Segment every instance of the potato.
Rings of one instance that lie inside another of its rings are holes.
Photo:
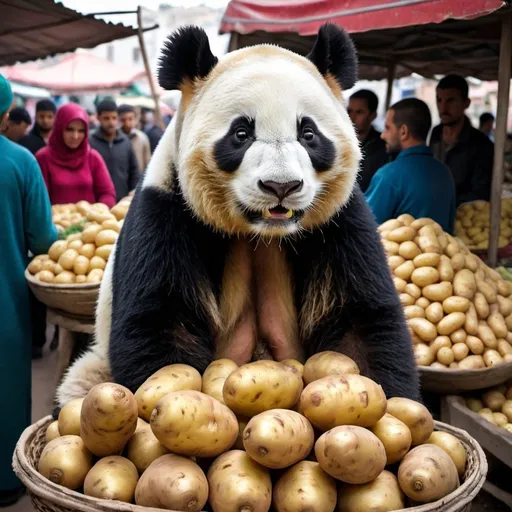
[[[388,257],[388,265],[392,271],[406,261],[405,260],[402,256],[397,255],[393,255]]]
[[[109,500],[114,500],[128,503],[132,502],[139,477],[136,467],[130,460],[120,456],[110,456],[101,459],[94,465],[85,478],[84,487],[84,495]]]
[[[426,440],[425,444],[433,444],[444,450],[451,458],[456,466],[459,477],[462,478],[464,474],[466,466],[466,457],[467,459],[466,451],[463,444],[456,437],[451,434],[446,432],[437,431],[432,433],[430,437]]]
[[[273,469],[280,469],[288,467],[306,458],[313,446],[314,440],[314,434],[312,426],[305,417],[294,411],[283,409],[273,409],[254,416],[247,425],[243,433],[243,444],[246,452],[250,455],[252,459],[266,467]]]
[[[192,512],[201,512],[208,499],[208,482],[204,473],[198,465],[190,459],[173,454],[166,454],[155,460],[140,477],[135,490],[135,503],[140,506]]]
[[[87,283],[100,283],[104,273],[105,272],[101,269],[92,269],[87,276]]]
[[[33,259],[30,263],[27,268],[29,272],[33,275],[37,274],[43,270],[43,261],[41,260]]]
[[[394,276],[393,281],[395,288],[397,292],[401,293],[405,292],[406,287],[407,285],[407,281],[398,277]]]
[[[95,243],[95,239],[97,234],[103,229],[100,225],[91,225],[86,228],[82,231],[81,238],[85,245],[86,244],[91,244]]]
[[[469,349],[465,343],[457,343],[452,346],[452,351],[454,358],[455,361],[458,362],[462,360],[467,357],[469,353]]]
[[[266,512],[270,509],[272,497],[272,485],[269,470],[251,459],[243,450],[233,450],[223,454],[216,459],[210,467],[207,474],[210,491],[209,502],[214,512],[234,512],[246,510],[253,512]]]
[[[494,389],[492,389],[482,394],[482,400],[486,407],[490,409],[494,412],[501,411],[502,407],[506,401],[504,394]]]
[[[508,423],[504,425],[501,427],[503,428],[512,434],[512,423]]]
[[[405,292],[415,299],[415,300],[421,297],[422,292],[420,287],[412,283],[410,283],[405,286]]]
[[[78,255],[74,262],[73,268],[73,272],[78,275],[84,275],[88,273],[89,267],[89,260],[86,256],[80,255]]]
[[[437,353],[437,360],[441,363],[447,366],[452,364],[453,363],[455,358],[452,349],[447,347],[441,347]]]
[[[364,428],[352,425],[346,425],[333,428],[319,437],[315,444],[315,454],[319,464],[324,471],[333,477],[344,482],[354,484],[364,484],[374,479],[383,471],[386,464],[386,452],[383,444],[376,435]]]
[[[417,234],[416,230],[412,228],[405,226],[401,226],[390,231],[386,239],[393,242],[402,243],[408,241],[412,241]]]
[[[483,354],[485,348],[483,342],[478,338],[474,336],[467,336],[465,343],[468,347],[471,352],[476,355],[479,355]]]
[[[129,441],[126,448],[126,456],[135,466],[141,475],[149,466],[153,461],[169,452],[158,440],[153,433],[150,425],[144,422],[144,424],[137,427],[135,432]]]
[[[419,236],[417,243],[422,251],[422,252],[427,253],[435,253],[442,254],[442,249],[436,236],[434,235],[430,235],[428,236]]]
[[[480,320],[478,327],[477,333],[480,340],[484,343],[485,347],[493,349],[497,348],[498,344],[496,337],[494,333],[490,327],[484,322]]]
[[[64,240],[58,240],[52,244],[48,252],[49,258],[55,262],[57,262],[62,254],[66,251],[68,246],[68,242]]]
[[[466,269],[462,269],[457,272],[454,277],[453,282],[453,288],[455,295],[466,298],[470,300],[474,297],[477,287],[474,275],[470,270]]]
[[[319,512],[333,512],[336,507],[337,497],[335,480],[324,472],[321,468],[318,462],[306,461],[301,461],[285,472],[279,479],[275,485],[273,491],[273,506],[276,512],[296,512],[300,511]]]
[[[451,348],[452,346],[451,339],[446,336],[438,336],[434,341],[430,343],[430,349],[432,353],[432,356],[435,357],[440,349],[444,347]]]
[[[430,301],[428,299],[424,297],[420,297],[419,300],[418,298],[414,304],[425,309],[430,305]]]
[[[292,359],[286,359],[279,362],[282,364],[296,368],[299,372],[301,376],[303,375],[304,371],[304,365],[300,362],[298,360]]]
[[[237,439],[239,429],[235,414],[223,404],[217,400],[201,392],[193,390],[183,390],[166,393],[157,403],[151,416],[151,429],[162,445],[172,452],[181,455],[203,457],[214,457],[230,449]]]
[[[76,277],[74,273],[69,271],[65,270],[61,272],[54,278],[53,283],[56,284],[71,284],[75,282],[76,281]]]
[[[83,441],[79,436],[69,435],[65,435],[54,439],[46,445],[41,454],[38,464],[38,469],[39,473],[52,482],[73,490],[77,489],[82,486],[87,474],[93,465],[93,456],[86,447]]]
[[[106,261],[102,258],[98,256],[93,256],[90,260],[88,264],[88,272],[89,272],[95,269],[99,269],[104,270],[106,266]]]
[[[72,241],[68,243],[68,249],[74,249],[78,251],[84,245],[81,239],[77,239],[79,240],[72,240]],[[77,236],[81,236],[79,233]]]
[[[505,361],[497,351],[492,349],[487,349],[486,351],[485,349],[483,356],[484,362],[487,367],[489,367],[497,365],[504,364]]]
[[[61,436],[58,426],[58,421],[54,421],[46,428],[45,439],[46,443],[48,443],[54,439]]]
[[[475,309],[477,313],[479,319],[486,319],[489,314],[489,306],[483,294],[479,292],[475,293],[474,302]]]
[[[462,343],[466,342],[467,335],[466,331],[462,328],[460,328],[451,333],[450,338],[453,344]]]
[[[120,453],[135,431],[137,424],[137,402],[133,394],[126,387],[112,383],[103,383],[95,386],[89,391],[83,402],[81,412],[81,422],[80,435],[86,446],[95,456],[102,457]]]
[[[397,397],[393,397],[387,400],[387,412],[407,425],[412,434],[412,446],[422,444],[430,436],[434,428],[433,418],[427,408],[423,405],[410,399]]]
[[[435,253],[425,253],[417,255],[414,259],[413,262],[416,268],[425,267],[437,267],[440,261],[440,255]]]
[[[466,401],[466,406],[471,410],[474,412],[478,413],[480,410],[484,408],[484,404],[481,400],[472,398],[468,398]]]
[[[494,424],[498,426],[498,427],[502,427],[508,423],[508,421],[507,416],[500,412],[494,412],[493,415],[494,420]]]
[[[84,244],[79,250],[78,248],[79,255],[82,255],[90,259],[93,257],[96,249],[96,247],[94,243],[84,243]]]
[[[61,265],[63,269],[68,270],[73,270],[74,263],[79,254],[75,249],[66,249],[60,256],[58,260],[59,265]]]
[[[359,366],[350,358],[340,353],[332,351],[324,351],[311,356],[306,362],[304,366],[304,371],[303,378],[306,385],[314,381],[330,375],[342,375],[347,373],[354,374],[360,374]]]
[[[454,270],[452,266],[450,258],[444,255],[441,255],[439,265],[438,263],[437,269],[439,273],[439,279],[442,281],[447,281],[451,282],[454,277]]]
[[[435,268],[429,267],[421,267],[415,269],[412,273],[410,277],[413,283],[420,287],[422,287],[433,284],[437,282],[439,278],[439,272]]]
[[[477,290],[484,295],[486,300],[488,304],[493,304],[497,302],[497,294],[493,289],[491,285],[484,281],[476,279]]]
[[[383,444],[386,453],[387,465],[396,463],[402,459],[409,450],[412,442],[412,435],[407,425],[390,414],[386,413],[374,426],[369,429],[376,435]]]
[[[424,287],[422,291],[424,297],[431,301],[443,302],[448,297],[452,296],[453,292],[453,288],[451,282],[440,282],[442,283],[431,284]]]
[[[464,328],[468,335],[476,335],[478,331],[478,317],[474,305],[471,303],[466,313],[466,320]]]
[[[409,260],[413,260],[417,256],[421,254],[419,247],[412,241],[405,241],[400,244],[399,251],[399,255],[405,259]]]
[[[504,338],[507,336],[508,330],[504,319],[500,312],[496,311],[491,313],[487,319],[487,323],[494,333],[497,338]]]
[[[512,312],[512,301],[508,298],[502,297],[501,295],[497,295],[497,299],[499,307],[499,310],[503,317],[505,317],[509,316]]]
[[[220,359],[212,362],[206,369],[203,374],[201,391],[206,394],[216,399],[224,404],[223,391],[224,382],[231,373],[238,368],[238,365],[233,361],[229,359]]]
[[[410,305],[412,306],[406,306],[404,309],[404,313],[407,319],[408,318],[424,318],[425,316],[425,311],[424,309],[420,307],[415,305]]]
[[[297,369],[271,360],[260,360],[242,366],[230,374],[225,382],[223,390],[224,402],[235,414],[250,417],[272,408],[291,409],[298,401],[303,388],[302,377]]]
[[[495,421],[492,410],[488,408],[484,408],[479,411],[478,410],[478,414],[484,418],[488,421],[494,424],[495,424]]]
[[[62,407],[59,413],[58,420],[58,429],[61,435],[80,435],[81,411],[84,400],[84,398],[80,398],[78,399],[73,399]]]
[[[443,303],[443,311],[447,314],[458,312],[465,313],[469,308],[471,303],[467,298],[463,297],[452,296],[446,299]]]
[[[202,381],[200,373],[190,365],[182,364],[172,364],[162,368],[149,377],[136,391],[135,396],[138,406],[138,415],[147,421],[149,421],[154,408],[159,400],[168,393],[175,391],[186,390],[191,390],[200,391],[202,386]]]
[[[117,232],[111,229],[103,230],[98,232],[95,238],[95,243],[98,248],[104,245],[113,245],[116,241],[118,236]]]
[[[437,337],[437,333],[436,326],[430,322],[426,319],[420,318],[413,318],[408,320],[409,325],[412,329],[414,333],[418,335],[421,339],[427,342],[433,341]]]
[[[503,357],[507,354],[512,354],[512,347],[509,343],[509,342],[503,339],[499,339],[501,340],[498,340],[498,345],[497,349],[500,355]]]
[[[114,247],[114,245],[110,244],[106,244],[99,247],[97,247],[95,251],[95,256],[99,257],[106,261],[107,261],[111,254]]]
[[[415,304],[415,299],[408,294],[404,293],[400,293],[399,298],[400,301],[403,307],[413,305]]]
[[[413,350],[416,363],[419,366],[430,366],[434,362],[435,358],[433,352],[429,346],[423,343],[418,343],[413,346]]]
[[[451,457],[441,447],[430,444],[424,444],[413,449],[403,458],[398,471],[398,478],[401,489],[410,499],[420,503],[429,503],[442,498],[457,489],[460,484],[456,466]]]
[[[389,241],[385,239],[383,241],[382,239],[382,244],[385,250],[388,255],[397,255],[399,251],[399,243]]]
[[[347,374],[342,376],[329,376],[313,382],[306,387],[302,393],[300,400],[300,406],[303,413],[316,428],[325,431],[337,426],[350,424],[368,427],[372,426],[386,413],[386,398],[381,386],[369,379],[360,375]]]
[[[444,317],[437,325],[437,332],[441,335],[449,335],[458,329],[462,327],[465,323],[466,317],[464,313],[460,312],[453,312]]]
[[[457,253],[450,257],[452,267],[455,273],[465,268],[465,258],[463,254],[459,253]]]
[[[436,324],[441,321],[444,315],[443,310],[442,304],[438,302],[434,302],[428,306],[425,311],[425,315],[428,321],[434,324]]]
[[[507,416],[508,422],[512,423],[512,399],[507,399],[504,403],[501,409],[501,412]]]
[[[470,369],[480,369],[485,368],[485,364],[482,356],[478,355],[470,355],[464,359],[459,362],[459,369],[463,370]]]
[[[101,224],[102,230],[112,230],[117,232],[118,233],[120,232],[120,228],[119,223],[117,220],[113,219],[110,219],[106,220]]]
[[[509,297],[512,293],[512,284],[506,280],[502,279],[500,279],[497,283],[497,287],[498,293],[504,297]]]
[[[360,485],[345,484],[341,486],[338,495],[338,512],[360,512],[364,511],[383,512],[405,509],[405,502],[403,493],[394,474],[389,471],[384,470],[372,481],[368,483]]]
[[[433,224],[433,220],[429,218],[420,218],[413,221],[410,226],[414,229],[418,230],[427,225],[432,224]]]
[[[412,261],[408,260],[394,270],[394,274],[397,278],[398,277],[407,281],[410,279],[412,274],[415,269],[414,263]]]

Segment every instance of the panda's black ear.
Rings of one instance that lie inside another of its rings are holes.
[[[206,77],[218,62],[218,59],[212,54],[209,43],[208,36],[202,28],[194,26],[186,26],[179,29],[169,36],[164,45],[159,61],[158,74],[159,85],[166,90],[171,90],[180,89],[187,80],[191,82],[198,78],[200,79]]]
[[[307,57],[318,69],[323,76],[330,74],[338,83],[342,89],[350,89],[355,83],[357,79],[357,57],[355,48],[351,39],[345,30],[333,23],[325,23],[319,30],[317,38],[311,51]]]

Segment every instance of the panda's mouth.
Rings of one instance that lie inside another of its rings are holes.
[[[262,214],[263,219],[268,220],[274,219],[283,220],[287,220],[292,219],[294,215],[294,211],[292,209],[288,209],[280,205],[273,208],[264,210]]]
[[[241,208],[246,218],[252,222],[263,222],[275,224],[278,223],[283,223],[298,222],[304,215],[304,210],[293,210],[280,205],[275,207],[261,211],[252,210],[245,208]]]

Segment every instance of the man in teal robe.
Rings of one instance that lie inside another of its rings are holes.
[[[31,421],[31,315],[28,287],[23,273],[29,262],[29,251],[34,255],[45,253],[57,238],[57,231],[52,222],[51,205],[40,169],[35,158],[29,151],[0,135],[0,400],[2,415],[0,426],[0,507],[15,503],[25,491],[12,469],[12,457],[18,438]],[[13,97],[9,82],[0,73],[0,124],[6,121]]]

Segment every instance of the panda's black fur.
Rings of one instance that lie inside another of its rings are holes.
[[[148,188],[140,190],[135,195],[117,244],[113,281],[112,323],[110,349],[111,370],[115,381],[134,391],[153,373],[165,365],[179,362],[189,364],[202,372],[213,359],[214,345],[206,311],[197,292],[208,282],[218,297],[225,257],[230,239],[215,233],[190,214],[176,185],[171,194]],[[418,378],[407,327],[375,223],[361,191],[357,189],[346,207],[322,229],[282,245],[292,266],[297,304],[302,304],[305,291],[312,280],[319,280],[327,265],[336,270],[334,276],[339,305],[317,325],[310,337],[302,342],[307,356],[325,350],[336,350],[355,357],[383,387],[387,396],[401,396],[420,400]],[[342,339],[350,331],[362,340],[362,345],[342,344]]]

